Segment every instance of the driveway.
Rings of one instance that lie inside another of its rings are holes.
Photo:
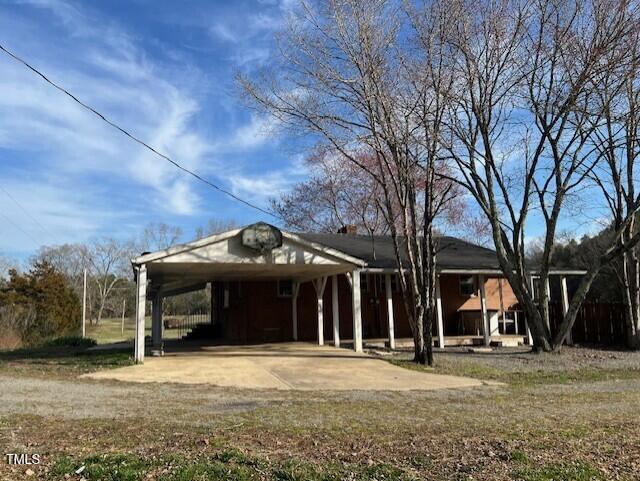
[[[349,350],[306,343],[280,343],[251,346],[198,346],[194,349],[168,353],[163,357],[145,357],[145,364],[90,373],[82,377],[97,379],[107,379],[131,382],[164,382],[194,384],[209,384],[218,386],[259,389],[304,390],[385,390],[398,391],[477,387],[483,385],[482,381],[461,377],[432,374],[410,370],[395,366],[383,360]]]

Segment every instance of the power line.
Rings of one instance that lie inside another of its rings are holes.
[[[23,212],[41,228],[43,232],[57,241],[56,237],[50,232],[32,215],[0,184],[0,189],[20,208]]]
[[[81,106],[92,113],[97,116],[103,121],[123,134],[135,142],[141,145],[153,153],[172,164],[177,168],[222,193],[245,205],[275,218],[279,218],[277,215],[238,196],[201,176],[183,166],[166,155],[160,152],[128,131],[109,119],[94,108],[80,100],[73,94],[56,83],[50,80],[47,76],[24,60],[16,55],[0,44],[0,49],[12,58],[22,64],[40,77],[46,82],[69,97]]]
[[[2,216],[5,220],[11,224],[18,230],[24,234],[26,236],[33,242],[37,248],[40,244],[33,236],[23,229],[17,224],[4,214],[0,211],[0,216]]]

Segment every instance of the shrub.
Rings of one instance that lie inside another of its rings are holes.
[[[10,270],[10,279],[0,288],[0,330],[10,328],[20,335],[23,343],[29,345],[36,345],[53,336],[62,336],[77,333],[80,322],[80,302],[63,275],[47,262],[35,262],[29,273],[23,275],[14,270]]]
[[[80,336],[62,336],[49,340],[46,344],[47,346],[58,347],[58,346],[65,347],[80,347],[87,348],[92,347],[97,345],[97,340],[90,338],[84,338]]]

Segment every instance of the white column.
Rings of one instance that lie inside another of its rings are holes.
[[[481,273],[478,277],[479,288],[481,308],[481,314],[483,335],[484,345],[489,347],[490,343],[490,328],[486,302],[485,281],[485,277]]]
[[[386,273],[385,276],[385,288],[386,294],[387,314],[388,326],[389,346],[391,350],[395,349],[394,317],[393,298],[392,288],[391,281],[391,274]]]
[[[317,296],[317,319],[318,325],[317,329],[318,333],[318,345],[324,345],[324,330],[323,307],[323,295],[327,280],[326,276],[319,279],[313,281]]]
[[[443,315],[440,282],[440,277],[438,274],[436,277],[436,305],[437,327],[437,331],[439,346],[443,350],[445,346],[444,336]]]
[[[297,300],[299,291],[300,283],[295,280],[292,284],[292,324],[293,340],[296,341],[298,340],[298,329],[297,308]]]
[[[333,275],[331,280],[332,288],[332,309],[333,327],[333,331],[334,347],[340,347],[340,338],[339,325],[340,321],[339,316],[339,308],[338,285],[338,275]]]
[[[549,311],[550,307],[550,299],[551,301],[550,292],[549,277],[547,277],[544,288],[545,289],[545,293],[547,308]],[[551,328],[550,323],[551,322],[550,318],[551,317],[547,318],[547,327],[550,331]]]
[[[162,314],[163,298],[161,292],[155,292],[152,303],[152,342],[153,346],[152,353],[154,356],[163,355],[162,334]]]
[[[86,310],[87,288],[87,270],[85,267],[83,277],[83,288],[82,311],[82,338],[86,337]]]
[[[353,332],[354,350],[357,352],[363,352],[362,327],[361,300],[360,275],[360,270],[354,270],[352,276],[352,299],[353,321]]]
[[[144,363],[145,345],[145,316],[146,300],[147,272],[146,267],[144,264],[138,268],[137,279],[137,290],[136,313],[136,324],[134,358],[136,363]]]
[[[567,282],[566,277],[564,275],[560,277],[562,305],[563,317],[566,316],[569,309],[569,300]],[[572,339],[571,330],[569,330],[566,339],[566,344],[572,345],[573,343]]]

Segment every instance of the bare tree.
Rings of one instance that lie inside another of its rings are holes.
[[[353,163],[334,155],[331,149],[318,148],[313,150],[307,159],[307,164],[311,173],[308,179],[294,186],[292,192],[283,194],[280,198],[271,200],[271,206],[275,213],[285,221],[286,227],[307,231],[335,232],[343,226],[352,225],[360,232],[365,232],[371,235],[388,233],[389,228],[378,204],[382,194],[379,186],[369,174]],[[374,159],[361,159],[361,163],[374,162]]]
[[[437,247],[434,232],[435,222],[449,198],[451,187],[439,188],[434,184],[441,157],[441,135],[450,75],[439,64],[438,29],[426,29],[407,22],[408,17],[399,2],[381,0],[334,0],[311,6],[304,3],[279,38],[279,55],[272,63],[273,69],[253,78],[240,77],[240,83],[253,104],[273,115],[284,125],[314,136],[323,145],[328,146],[336,157],[357,167],[369,175],[380,191],[378,202],[393,240],[401,288],[409,321],[413,331],[416,362],[432,363],[431,335],[435,308],[435,263]],[[413,58],[409,42],[418,42],[434,48],[421,58]],[[407,29],[411,31],[411,40],[404,35]],[[362,162],[369,157],[373,162]]]
[[[637,173],[638,168],[640,129],[640,31],[635,30],[621,46],[623,52],[609,51],[617,62],[622,57],[627,61],[619,63],[617,69],[607,70],[593,80],[595,96],[594,102],[602,116],[596,116],[592,119],[593,127],[590,142],[597,154],[600,161],[596,168],[590,173],[590,177],[601,190],[611,215],[611,229],[620,233],[620,243],[629,244],[639,232],[637,209],[638,204]],[[624,251],[615,271],[620,282],[622,295],[625,305],[626,334],[628,346],[635,349],[640,348],[640,260],[638,247]]]
[[[147,225],[142,234],[140,243],[142,251],[151,251],[162,250],[177,244],[183,234],[182,229],[178,226],[172,226],[168,224],[160,222],[152,222]]]
[[[592,80],[607,72],[614,72],[627,61],[625,47],[635,26],[626,1],[539,0],[534,2],[494,1],[460,1],[446,4],[455,13],[456,25],[451,31],[449,43],[452,61],[456,66],[456,101],[449,120],[452,134],[451,155],[460,171],[458,179],[474,197],[489,221],[500,264],[526,314],[536,349],[559,349],[572,325],[580,305],[600,268],[636,243],[637,239],[623,239],[618,228],[611,244],[593,263],[571,300],[569,309],[555,334],[549,331],[548,282],[558,225],[570,202],[579,200],[588,179],[600,163],[589,140],[602,121],[603,111],[593,101],[597,88]],[[538,296],[531,281],[531,267],[525,263],[525,229],[535,218],[544,228],[542,256],[537,269],[540,291]],[[627,216],[619,228],[627,227],[632,218]]]
[[[103,313],[112,293],[119,282],[130,275],[130,260],[133,256],[134,250],[132,242],[122,242],[112,238],[95,239],[87,245],[81,247],[88,262],[91,274],[91,278],[96,287],[96,299],[97,305],[96,324],[101,321]]]
[[[223,232],[234,229],[238,227],[238,225],[236,221],[232,219],[228,219],[210,218],[205,226],[199,226],[196,230],[196,239],[200,239],[207,236]]]
[[[0,281],[7,278],[10,269],[15,269],[18,263],[14,260],[1,254],[0,255]]]

